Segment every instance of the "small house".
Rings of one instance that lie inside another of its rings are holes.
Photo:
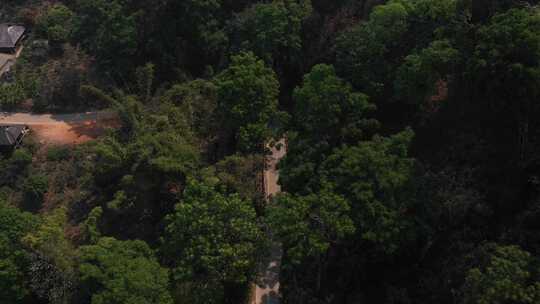
[[[25,27],[20,25],[0,24],[0,53],[8,53],[12,54],[16,53],[24,37],[26,31]]]
[[[30,130],[28,126],[24,125],[2,125],[0,128],[0,152],[8,152],[19,147],[22,142],[23,138],[28,134]]]

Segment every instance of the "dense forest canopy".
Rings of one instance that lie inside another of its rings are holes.
[[[249,303],[254,281],[274,242],[281,244],[280,290],[282,303],[307,304],[361,303],[540,304],[540,105],[540,8],[537,1],[496,0],[3,0],[0,4],[0,23],[20,24],[28,28],[23,50],[14,67],[0,79],[0,106],[3,111],[29,111],[52,114],[107,110],[117,113],[118,124],[96,140],[76,145],[47,145],[29,136],[21,147],[0,157],[0,303],[111,304]],[[270,148],[281,139],[286,139],[287,155],[278,163],[281,193],[267,201],[261,180]]]

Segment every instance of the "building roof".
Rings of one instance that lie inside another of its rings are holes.
[[[0,24],[0,48],[14,48],[23,36],[26,30],[24,26],[3,24]]]
[[[12,146],[16,144],[18,138],[24,130],[27,127],[23,125],[13,125],[11,126],[0,126],[0,146]]]

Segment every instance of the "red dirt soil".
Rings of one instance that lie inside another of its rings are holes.
[[[98,124],[95,120],[73,123],[38,124],[29,126],[31,129],[34,136],[39,143],[47,145],[58,145],[81,144],[96,139],[105,134],[108,129],[114,128],[118,128],[120,124],[117,120],[111,119],[106,120],[100,120]]]

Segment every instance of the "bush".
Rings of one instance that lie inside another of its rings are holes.
[[[39,174],[35,174],[29,176],[25,181],[22,187],[23,193],[23,201],[25,209],[31,211],[37,211],[42,207],[43,203],[44,195],[48,189],[48,177],[44,175]]]
[[[71,155],[70,150],[68,147],[62,146],[52,146],[54,147],[50,147],[47,151],[47,160],[50,161],[60,161],[68,159]]]
[[[32,154],[26,149],[19,149],[15,150],[10,160],[12,164],[19,168],[23,168],[31,164],[32,160]]]

